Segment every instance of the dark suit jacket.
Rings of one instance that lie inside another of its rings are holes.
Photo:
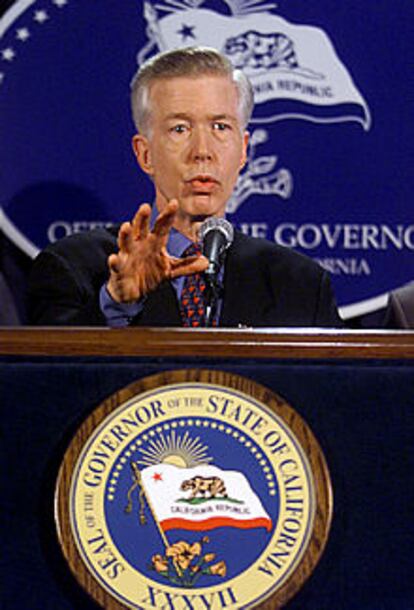
[[[341,326],[327,273],[307,257],[262,239],[251,238],[235,231],[235,239],[227,254],[224,278],[224,295],[220,326],[231,327],[245,326],[250,327],[336,327]],[[118,228],[100,229],[66,238],[49,247],[38,256],[34,264],[29,285],[29,322],[33,324],[93,326],[106,324],[105,319],[99,308],[99,290],[108,277],[107,257],[117,249],[116,239]],[[147,297],[143,311],[133,320],[132,325],[151,326],[182,326],[176,294],[170,283],[166,281]]]

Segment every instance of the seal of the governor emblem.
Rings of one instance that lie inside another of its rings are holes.
[[[57,481],[56,514],[59,539],[68,563],[80,582],[102,606],[113,608],[192,610],[255,608],[265,603],[267,608],[280,608],[298,590],[316,565],[327,539],[332,511],[332,496],[329,475],[321,449],[308,427],[298,414],[278,396],[250,380],[223,372],[195,370],[164,373],[137,382],[113,396],[96,409],[79,429],[65,455]]]

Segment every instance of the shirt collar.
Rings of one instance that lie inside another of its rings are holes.
[[[171,255],[180,259],[183,253],[193,242],[173,227],[172,227],[170,231],[168,240],[167,245],[167,249],[170,255]],[[151,230],[153,228],[157,217],[159,213],[158,209],[154,201],[152,207],[150,221]]]

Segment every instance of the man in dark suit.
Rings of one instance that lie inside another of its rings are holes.
[[[253,95],[250,83],[240,70],[234,70],[227,59],[212,49],[192,48],[163,53],[148,61],[137,73],[132,85],[132,109],[138,132],[133,139],[133,147],[140,167],[153,181],[155,189],[155,205],[141,204],[133,220],[113,230],[100,230],[74,236],[47,248],[35,262],[30,284],[30,320],[37,324],[102,325],[204,326],[205,322],[203,302],[206,294],[204,272],[208,266],[208,260],[200,254],[188,253],[188,247],[198,242],[200,225],[210,217],[223,217],[239,173],[245,162],[248,142],[247,126],[253,107]],[[226,327],[249,326],[340,326],[328,275],[310,259],[266,241],[246,237],[238,232],[228,251],[225,264],[217,276],[223,287],[211,323]],[[199,304],[188,306],[187,294],[195,289]],[[193,287],[187,287],[188,277]]]

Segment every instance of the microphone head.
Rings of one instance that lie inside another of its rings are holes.
[[[200,227],[199,232],[199,238],[204,244],[207,234],[213,231],[219,231],[223,235],[225,244],[224,247],[226,249],[230,246],[233,241],[234,237],[234,231],[233,227],[230,222],[223,218],[219,217],[210,217],[204,221]]]
[[[211,217],[202,223],[199,232],[199,237],[202,242],[203,254],[209,260],[209,265],[205,272],[205,277],[210,280],[215,282],[221,265],[223,261],[226,251],[233,241],[234,235],[234,231],[232,225],[226,220],[222,218]]]

